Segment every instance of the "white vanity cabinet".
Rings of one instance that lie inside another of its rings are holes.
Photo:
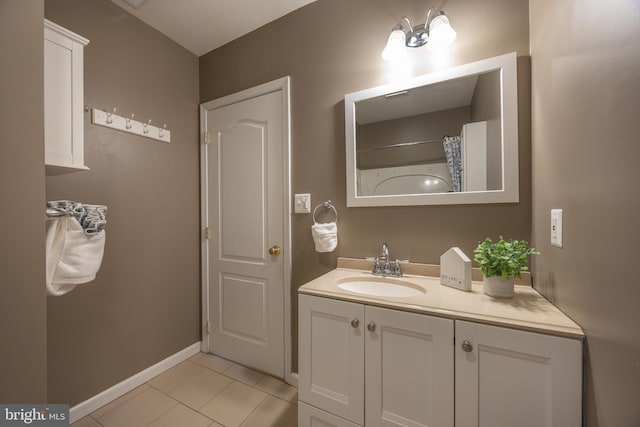
[[[85,170],[89,169],[84,165],[83,86],[83,49],[88,40],[52,22],[45,20],[44,27],[44,94],[45,144],[45,163],[48,172],[56,173],[72,170]]]
[[[356,425],[379,426],[453,426],[454,406],[453,320],[306,295],[300,295],[299,384],[299,401],[312,407],[301,406],[299,410],[299,427],[316,425],[313,420],[323,420],[317,425],[342,426],[342,419]]]
[[[507,426],[530,427],[578,427],[582,425],[582,342],[578,340],[456,320],[455,380],[456,400],[456,427],[492,427]]]
[[[582,423],[581,399],[582,393],[582,344],[581,340],[439,317],[306,294],[299,294],[299,426],[348,427],[358,426],[503,427],[579,427]]]

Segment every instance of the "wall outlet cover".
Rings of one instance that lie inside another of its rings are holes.
[[[562,209],[551,209],[551,226],[550,230],[551,236],[551,245],[559,248],[563,248],[562,235]]]

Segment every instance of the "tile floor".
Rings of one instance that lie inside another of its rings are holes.
[[[279,380],[210,354],[199,353],[159,375],[146,383],[72,424],[73,427],[221,427],[241,426],[246,427],[297,427],[297,389]]]

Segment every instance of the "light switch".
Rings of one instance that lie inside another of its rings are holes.
[[[562,209],[551,209],[551,245],[556,247],[563,248],[562,237]]]
[[[294,199],[294,209],[295,213],[311,213],[310,207],[311,203],[311,199],[310,194],[306,193],[307,194],[295,194]]]

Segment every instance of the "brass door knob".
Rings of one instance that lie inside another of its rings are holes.
[[[271,255],[276,256],[280,255],[281,251],[281,250],[280,246],[276,245],[275,245],[270,248],[269,247],[268,253]]]

